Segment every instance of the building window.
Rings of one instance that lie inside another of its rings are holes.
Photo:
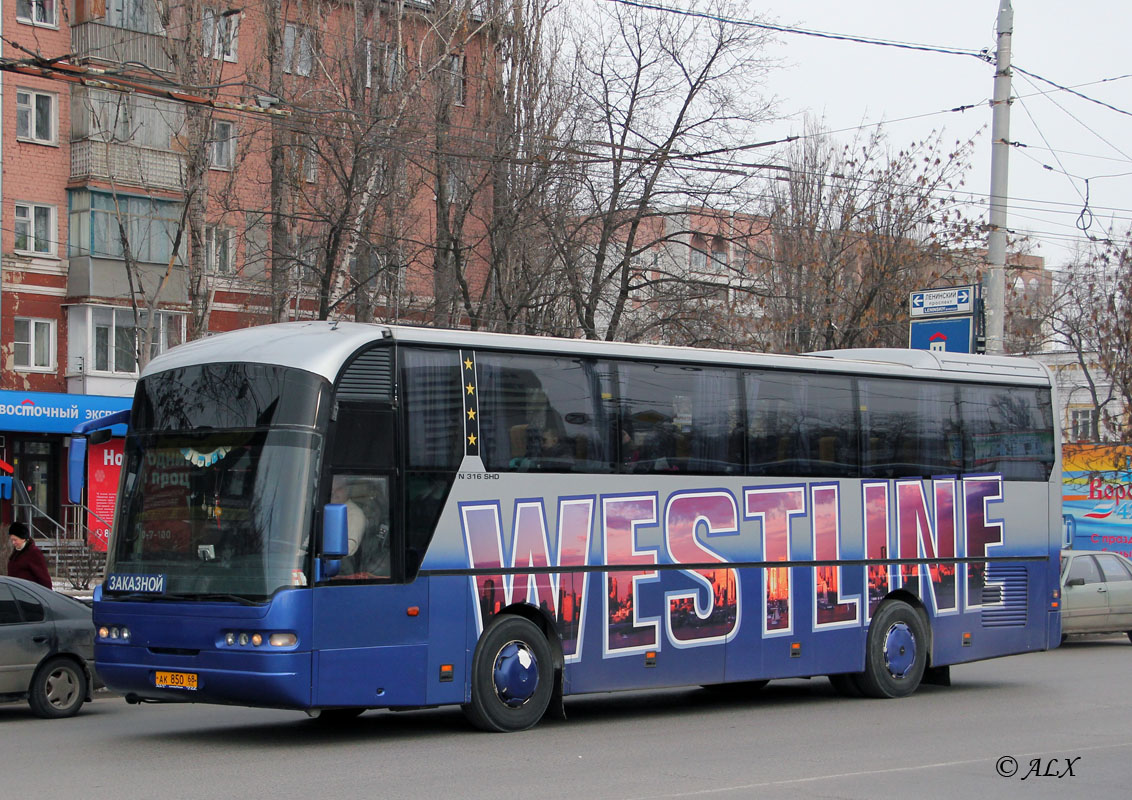
[[[449,55],[447,61],[447,67],[452,95],[452,99],[455,105],[465,105],[466,91],[465,61],[463,56],[459,55]]]
[[[1099,419],[1097,408],[1084,408],[1082,409],[1070,409],[1070,441],[1095,441]]]
[[[153,0],[114,0],[105,4],[105,24],[109,26],[143,33],[160,34],[164,33],[158,10],[153,4]]]
[[[133,374],[137,372],[139,351],[146,331],[150,333],[150,358],[155,357],[183,341],[184,315],[156,311],[150,327],[150,318],[147,312],[139,312],[136,325],[134,310],[99,307],[92,310],[93,335],[92,340],[93,371],[100,372]]]
[[[305,181],[312,184],[318,180],[318,168],[319,152],[313,140],[307,140],[302,148],[302,176]]]
[[[236,239],[234,230],[216,226],[206,226],[204,233],[206,256],[206,270],[215,274],[228,275],[233,273],[235,264]]]
[[[283,58],[283,71],[288,74],[295,74],[306,77],[312,73],[314,54],[314,32],[309,28],[291,23],[286,23],[284,33]]]
[[[707,261],[707,257],[705,251],[694,246],[692,246],[690,254],[690,265],[692,269],[698,270],[702,270],[706,269]]]
[[[54,234],[55,210],[53,206],[20,203],[16,203],[14,224],[15,238],[15,250],[19,252],[47,255],[53,255],[55,251],[55,239]]]
[[[366,62],[365,87],[381,86],[388,90],[393,90],[399,87],[404,77],[407,52],[405,47],[386,42],[381,44],[366,39]]]
[[[55,95],[36,91],[19,89],[17,93],[17,138],[44,144],[51,144],[55,143],[56,105],[57,99]]]
[[[106,258],[125,259],[125,248],[121,233],[124,227],[132,258],[139,262],[167,264],[173,255],[172,248],[180,223],[182,205],[178,203],[137,196],[75,190],[70,193],[70,254],[74,256],[91,255]],[[177,264],[183,262],[184,246],[184,241],[176,255]]]
[[[17,0],[17,21],[35,25],[57,27],[57,0]]]
[[[324,251],[322,238],[316,236],[299,236],[297,258],[298,264],[298,279],[301,284],[311,286],[320,285],[323,274],[322,256]]]
[[[235,63],[237,59],[237,52],[239,17],[239,12],[233,11],[220,13],[212,9],[207,8],[203,10],[202,29],[202,39],[205,57]]]
[[[14,318],[14,359],[16,368],[26,370],[54,370],[54,321],[50,320],[23,318]]]
[[[85,99],[85,103],[89,104],[89,119],[92,130],[89,131],[89,138],[99,141],[111,141],[126,142],[131,139],[131,96],[125,93],[96,90],[91,90]],[[72,108],[72,119],[78,122],[81,112],[77,113],[73,103]],[[73,94],[73,99],[78,99],[80,103],[84,102],[84,98],[78,98]]]
[[[215,120],[212,126],[212,135],[211,168],[222,170],[231,170],[234,162],[235,140],[235,127],[232,122],[221,120]]]

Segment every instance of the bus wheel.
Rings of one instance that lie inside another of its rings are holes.
[[[873,619],[867,636],[865,670],[856,676],[856,683],[866,696],[880,698],[895,698],[910,695],[919,686],[926,667],[928,651],[928,633],[924,621],[913,607],[903,601],[891,600],[882,605]]]
[[[542,632],[534,623],[520,616],[504,615],[489,627],[479,641],[474,656],[471,678],[471,702],[463,706],[463,711],[471,723],[482,730],[493,732],[509,732],[530,729],[541,719],[549,704],[553,689],[553,662],[550,648]]]

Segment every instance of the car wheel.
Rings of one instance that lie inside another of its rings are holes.
[[[919,613],[907,603],[891,599],[880,607],[869,628],[866,646],[865,670],[856,676],[856,683],[866,696],[878,698],[897,698],[909,695],[918,688],[926,667],[929,643],[927,628]]]
[[[506,615],[499,618],[485,631],[476,648],[471,675],[471,702],[462,707],[469,721],[479,729],[491,732],[514,732],[531,728],[543,717],[553,693],[554,669],[551,649],[542,631],[525,617]]]
[[[73,660],[63,657],[55,657],[45,662],[37,669],[29,690],[29,704],[33,712],[43,718],[61,718],[73,716],[78,712],[85,701],[87,692],[87,680],[84,669]]]

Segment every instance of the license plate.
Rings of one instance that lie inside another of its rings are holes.
[[[175,672],[165,671],[157,671],[155,674],[155,685],[158,687],[196,691],[198,687],[198,675],[194,673]]]

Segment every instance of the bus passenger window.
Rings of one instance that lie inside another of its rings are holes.
[[[479,353],[477,358],[480,398],[480,425],[481,457],[488,471],[508,471],[573,472],[606,471],[605,442],[599,433],[593,362],[575,358],[499,353]]]
[[[378,579],[391,577],[390,523],[388,509],[388,478],[384,476],[342,474],[333,476],[330,503],[346,504],[347,508],[348,542],[347,555],[342,561],[335,582]]]

